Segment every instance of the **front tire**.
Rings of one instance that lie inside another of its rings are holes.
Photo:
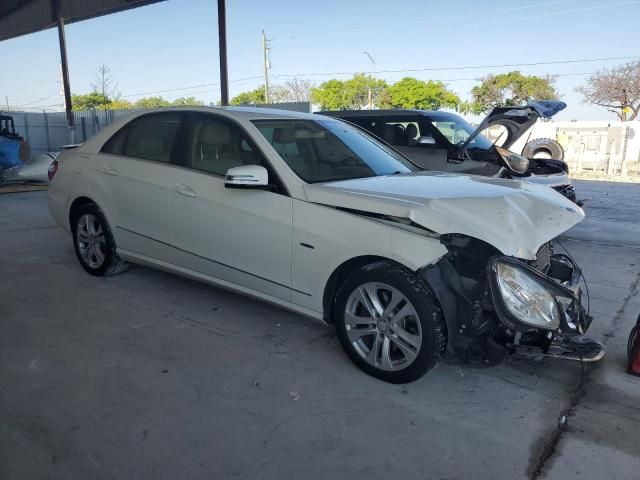
[[[349,275],[338,290],[334,306],[337,334],[344,349],[353,362],[366,373],[386,382],[399,384],[415,381],[437,365],[445,353],[447,340],[446,324],[440,307],[426,281],[405,267],[390,261],[381,261],[363,267]]]
[[[116,245],[108,223],[104,215],[97,205],[90,203],[82,206],[73,212],[71,225],[74,247],[78,260],[86,272],[94,276],[103,276],[118,273],[126,269],[126,263],[119,258],[116,252]]]

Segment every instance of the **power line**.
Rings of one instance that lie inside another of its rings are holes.
[[[37,103],[41,101],[46,100],[56,95],[59,95],[59,92],[54,92],[54,93],[42,98],[20,105],[12,107],[15,108],[22,108],[26,106],[33,105],[31,104]]]
[[[36,79],[26,78],[10,77],[6,77],[2,76],[4,77],[0,77],[0,80],[8,80],[29,81],[36,82],[51,83],[62,83],[58,80],[52,80]]]
[[[484,65],[473,65],[446,67],[429,67],[409,69],[385,70],[378,70],[377,73],[401,73],[431,71],[461,70],[472,69],[495,68],[534,66],[563,64],[582,63],[615,60],[631,59],[640,58],[639,56],[622,56],[620,57],[608,57],[564,60],[558,61],[519,63]],[[318,72],[310,73],[301,73],[272,75],[272,77],[293,77],[343,75],[353,75],[362,72],[354,71],[347,72],[332,72],[322,73]]]
[[[219,82],[212,82],[214,83],[209,83],[169,89],[152,91],[135,93],[120,96],[123,98],[127,98],[137,96],[154,94],[171,92],[198,88],[215,86],[219,85]],[[234,83],[258,79],[262,79],[264,76],[253,76],[234,80],[230,80],[229,83]]]

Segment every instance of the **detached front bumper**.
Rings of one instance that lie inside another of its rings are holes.
[[[516,332],[526,332],[534,329],[547,330],[555,334],[562,334],[583,335],[589,328],[592,318],[586,311],[582,303],[582,291],[580,287],[581,273],[580,269],[571,258],[563,254],[553,254],[550,259],[546,274],[523,261],[512,257],[495,257],[490,260],[487,268],[491,295],[498,320],[506,327]],[[508,304],[501,290],[498,279],[498,264],[507,265],[522,272],[528,279],[532,279],[550,295],[555,303],[556,322],[546,325],[542,323],[537,324],[534,318],[529,322],[514,314],[514,308]]]

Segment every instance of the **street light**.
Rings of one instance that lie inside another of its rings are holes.
[[[375,78],[376,68],[375,61],[374,59],[368,52],[364,51],[363,54],[365,54],[369,59],[372,65],[372,78]],[[369,85],[368,92],[368,109],[373,109],[373,103],[371,85]]]

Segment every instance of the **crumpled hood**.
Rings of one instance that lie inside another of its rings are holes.
[[[372,177],[319,184],[309,184],[304,187],[308,200],[315,203],[361,211],[410,219],[414,222],[439,234],[456,233],[468,235],[482,240],[494,246],[504,254],[526,259],[534,259],[540,246],[564,232],[584,218],[584,213],[580,208],[550,188],[514,180],[433,172],[417,172],[408,174]]]

